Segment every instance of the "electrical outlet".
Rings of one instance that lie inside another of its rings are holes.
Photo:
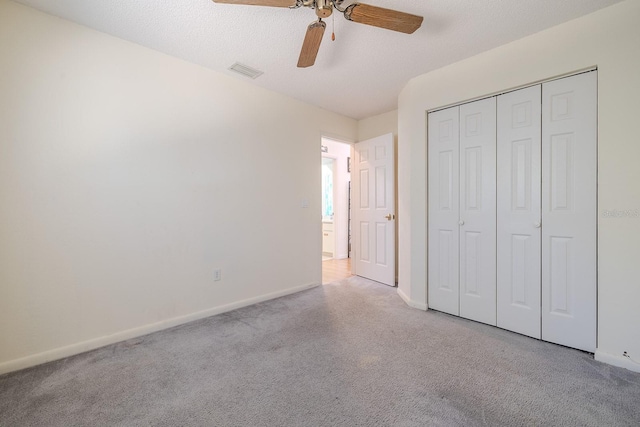
[[[214,270],[214,281],[220,281],[221,279],[221,269],[218,269]]]

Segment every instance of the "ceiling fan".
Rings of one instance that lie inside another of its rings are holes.
[[[312,66],[315,61],[326,26],[322,19],[331,16],[334,8],[343,14],[347,20],[409,34],[414,32],[422,25],[423,17],[393,10],[360,3],[353,3],[343,7],[344,0],[212,0],[218,3],[279,7],[294,9],[302,7],[308,7],[314,9],[318,19],[309,25],[304,40],[297,66],[301,68]]]

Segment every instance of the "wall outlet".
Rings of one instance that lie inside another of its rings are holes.
[[[220,281],[221,279],[221,269],[218,269],[214,270],[214,281]]]

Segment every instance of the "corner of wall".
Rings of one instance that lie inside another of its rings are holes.
[[[398,110],[394,110],[389,112],[362,119],[358,121],[358,141],[362,141],[386,134],[391,132],[394,136],[394,141],[397,142],[398,126]]]
[[[401,290],[403,289],[398,288],[397,291],[398,295],[402,298],[405,303],[411,307],[414,308],[424,311],[427,311],[428,307],[427,304],[412,300]]]
[[[640,363],[637,363],[625,357],[603,352],[599,349],[597,348],[593,358],[597,361],[623,368],[636,372],[640,372]]]

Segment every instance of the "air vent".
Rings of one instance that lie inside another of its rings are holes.
[[[235,63],[228,69],[230,70],[247,77],[254,79],[258,77],[263,74],[263,72],[255,69],[246,65],[239,63]]]

